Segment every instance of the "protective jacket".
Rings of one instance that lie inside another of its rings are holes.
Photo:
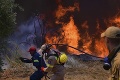
[[[110,70],[111,72],[111,80],[120,80],[120,50],[119,50],[116,55],[114,59],[112,60],[111,65],[112,65]]]
[[[43,58],[40,54],[36,52],[37,53],[34,53],[31,59],[23,58],[22,61],[26,63],[33,63],[33,67],[34,65],[37,69],[37,71],[36,71],[30,76],[30,80],[41,80],[41,78],[45,75],[47,74],[45,73],[41,70],[41,67],[47,67]]]
[[[59,64],[57,61],[57,57],[55,56],[50,56],[46,59],[47,67],[45,71],[47,72],[52,71],[53,73],[53,77],[52,75],[51,80],[64,80],[65,73],[65,69],[64,64]],[[55,54],[55,53],[51,48],[48,54]]]
[[[24,61],[22,62],[29,63],[33,63],[33,67],[34,66],[38,69],[40,70],[41,67],[46,67],[46,65],[42,57],[39,53],[36,52],[32,57],[31,59],[24,58]]]
[[[39,53],[35,53],[32,58],[33,66],[34,66],[38,69],[40,69],[40,67],[46,67],[46,65],[42,57]]]

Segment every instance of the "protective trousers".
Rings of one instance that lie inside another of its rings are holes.
[[[64,74],[58,75],[60,74],[54,74],[51,78],[51,80],[64,80]]]
[[[52,75],[51,80],[64,80],[65,74],[66,73],[65,68],[63,65],[55,65],[55,67],[53,69],[53,77]]]
[[[44,75],[42,71],[38,70],[39,71],[35,71],[30,77],[30,80],[41,80],[41,79]]]

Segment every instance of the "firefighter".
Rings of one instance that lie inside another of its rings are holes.
[[[105,62],[103,68],[107,70],[111,69],[110,70],[111,75],[110,80],[120,80],[119,72],[120,68],[120,28],[113,26],[109,27],[108,27],[105,32],[102,33],[101,36],[102,37],[105,39],[105,42],[109,52],[109,54],[104,60]]]
[[[20,57],[20,60],[25,63],[33,63],[33,67],[34,65],[37,69],[37,71],[36,71],[30,76],[30,80],[41,80],[41,78],[47,73],[44,73],[41,69],[41,67],[46,67],[46,65],[42,57],[39,53],[36,52],[36,48],[34,47],[30,47],[29,51],[28,51],[32,57],[31,59],[24,58]]]
[[[42,67],[41,70],[47,72],[48,72],[52,71],[53,73],[52,78],[51,76],[51,80],[64,80],[65,73],[65,69],[64,65],[67,60],[67,55],[65,53],[61,52],[60,52],[57,50],[50,48],[52,46],[48,44],[43,44],[45,45],[42,45],[39,51],[39,53],[44,55],[47,66],[47,68]]]

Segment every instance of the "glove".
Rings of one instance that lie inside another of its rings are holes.
[[[49,48],[53,45],[50,44],[46,44],[46,47]]]
[[[111,63],[109,59],[107,58],[109,57],[105,57],[104,60],[103,68],[106,70],[109,70],[111,67]]]
[[[44,73],[45,69],[44,67],[43,67],[41,67],[41,71],[43,71]]]
[[[25,62],[25,61],[29,60],[29,59],[21,57],[18,58],[23,62]]]
[[[23,57],[19,57],[19,59],[23,62],[24,62],[24,58]]]

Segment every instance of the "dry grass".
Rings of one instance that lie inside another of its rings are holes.
[[[75,68],[68,68],[67,71],[68,71],[66,75],[66,79],[64,80],[107,80],[109,76],[109,71],[107,71],[103,70],[101,62],[95,62],[97,61],[93,62],[81,62],[79,63],[83,65],[78,68],[73,69]]]
[[[6,70],[2,73],[2,80],[27,80],[26,77],[30,76],[34,70],[33,69],[26,66],[19,66],[18,68],[18,65],[15,69],[14,67]]]
[[[98,61],[89,61],[87,62],[79,61],[79,64],[75,64],[79,66],[75,67],[77,66],[67,67],[66,69],[66,73],[65,80],[107,80],[109,76],[109,71],[107,71],[103,70],[102,65],[102,63]],[[7,70],[6,69],[2,75],[1,79],[0,80],[29,80],[29,76],[35,71],[31,68],[25,67],[20,66],[16,68],[11,68]]]

